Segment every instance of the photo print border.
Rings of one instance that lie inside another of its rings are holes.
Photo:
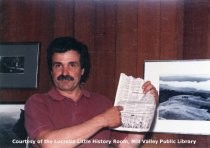
[[[204,59],[197,60],[149,60],[145,62],[144,80],[150,80],[159,92],[159,104],[157,108],[157,112],[153,127],[151,130],[152,132],[167,133],[185,134],[206,135],[210,135],[210,71],[210,60]]]

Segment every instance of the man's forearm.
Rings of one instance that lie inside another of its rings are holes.
[[[43,142],[41,145],[42,148],[54,148],[70,147],[74,147],[80,144],[78,141],[84,140],[87,139],[93,135],[102,128],[106,126],[104,119],[100,116],[97,116],[83,123],[72,127],[64,128],[59,130],[49,131],[43,131],[38,137],[38,139],[46,140],[52,141],[67,140],[75,141],[76,142],[62,143],[48,143]]]

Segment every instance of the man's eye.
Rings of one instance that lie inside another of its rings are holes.
[[[61,66],[61,64],[54,64],[53,67],[56,68],[60,68]]]
[[[68,64],[72,67],[78,67],[78,64],[76,63],[70,63]]]
[[[71,64],[72,67],[76,67],[77,65],[74,63]]]

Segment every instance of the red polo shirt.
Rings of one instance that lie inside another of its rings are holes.
[[[97,115],[103,112],[112,106],[112,104],[110,100],[104,96],[97,93],[90,92],[82,89],[82,94],[83,94],[77,102],[75,102],[69,98],[63,96],[53,87],[48,93],[40,94],[36,94],[30,97],[26,103],[25,108],[25,126],[30,139],[35,139],[41,131],[48,130],[55,130],[76,125],[88,120]],[[96,139],[99,140],[110,140],[111,136],[111,129],[105,128],[96,133],[90,140]],[[81,147],[95,147],[102,146],[107,146],[104,142],[101,146],[101,144],[92,142],[89,144],[82,144]],[[121,139],[120,137],[116,139]],[[123,137],[125,136],[120,135]]]

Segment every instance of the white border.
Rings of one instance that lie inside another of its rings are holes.
[[[210,60],[171,60],[173,61],[166,60],[163,60],[159,61],[145,61],[144,79],[146,80],[150,80],[159,92],[159,76],[162,74],[180,74],[184,75],[201,74],[210,75]],[[176,120],[158,120],[156,117],[152,132],[169,133],[191,134],[202,135],[210,135],[210,121],[202,121]]]

